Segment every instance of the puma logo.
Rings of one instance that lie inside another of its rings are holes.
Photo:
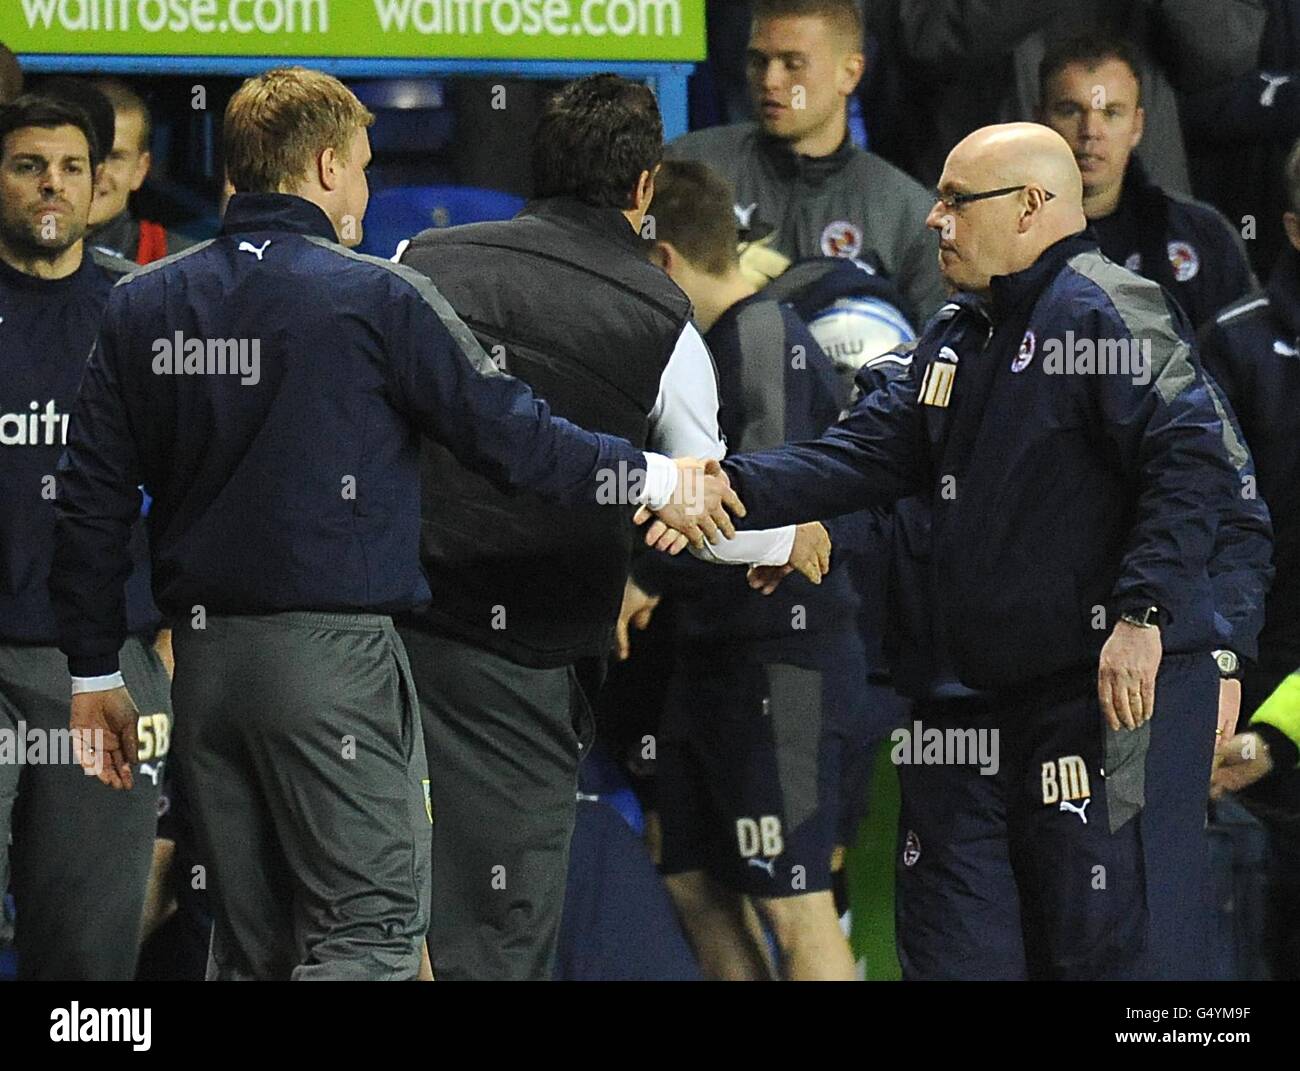
[[[139,765],[139,771],[142,776],[148,776],[154,786],[159,785],[159,778],[161,774],[161,764],[155,764],[146,762]]]
[[[763,860],[756,858],[751,858],[746,861],[750,865],[765,870],[768,874],[770,878],[775,879],[775,860]]]
[[[1087,824],[1086,807],[1091,802],[1090,798],[1085,798],[1081,804],[1077,806],[1068,800],[1061,800],[1059,806],[1060,812],[1069,811],[1078,814],[1085,825]]]
[[[1272,75],[1262,72],[1259,77],[1267,83],[1260,96],[1260,104],[1265,107],[1271,107],[1275,102],[1276,95],[1280,87],[1291,81],[1291,75]]]
[[[757,207],[757,203],[752,203],[746,207],[743,207],[738,204],[733,204],[733,210],[738,223],[741,229],[749,229],[752,217]]]
[[[269,245],[271,240],[269,239],[264,242],[260,248],[253,245],[247,241],[241,241],[238,247],[238,251],[245,252],[250,252],[255,254],[260,263],[266,249]]]

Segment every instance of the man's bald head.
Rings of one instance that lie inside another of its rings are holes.
[[[1082,209],[1082,181],[1073,153],[1065,139],[1049,127],[1037,123],[1017,122],[984,127],[970,134],[955,147],[949,157],[949,163],[996,181],[999,187],[1035,183],[1052,192],[1066,205]]]
[[[1030,266],[1050,245],[1085,228],[1081,177],[1068,143],[1051,128],[1031,123],[1012,123],[983,127],[964,138],[949,154],[940,183],[939,198],[926,223],[940,233],[940,268],[952,287],[960,290],[987,291],[991,276],[1009,274]]]

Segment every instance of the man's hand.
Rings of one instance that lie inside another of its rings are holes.
[[[677,555],[690,544],[688,538],[667,525],[661,520],[655,519],[645,534],[645,543],[657,550],[672,555]],[[641,525],[654,515],[646,506],[641,506],[633,517],[634,523]]]
[[[796,570],[815,584],[820,584],[823,577],[829,572],[832,546],[828,531],[820,522],[811,522],[797,526],[789,560],[782,566],[751,566],[747,574],[749,586],[765,595],[773,594],[783,578]]]
[[[667,527],[683,535],[691,545],[702,549],[706,539],[714,544],[724,537],[731,538],[736,534],[729,512],[737,517],[745,516],[745,508],[731,487],[728,478],[716,459],[704,462],[691,458],[673,459],[678,469],[678,482],[671,501],[653,512]],[[652,527],[646,538],[647,545],[657,546],[664,536]],[[637,524],[644,523],[651,511],[641,509],[634,518]]]
[[[110,690],[80,693],[72,696],[70,726],[73,736],[74,752],[84,771],[97,776],[102,783],[116,789],[130,789],[134,786],[130,765],[138,761],[137,728],[139,713],[125,686]]]
[[[1241,681],[1236,679],[1221,679],[1219,691],[1218,720],[1215,745],[1215,752],[1220,751],[1234,737],[1240,710],[1241,698]]]
[[[1162,655],[1161,637],[1158,627],[1145,628],[1120,620],[1105,644],[1100,655],[1097,687],[1101,710],[1111,730],[1123,728],[1135,730],[1154,715],[1155,682]]]
[[[632,580],[627,579],[622,604],[616,626],[617,657],[619,661],[626,661],[630,654],[629,624],[643,631],[648,627],[654,610],[661,601],[661,596],[651,596],[642,589]]]
[[[1242,732],[1225,741],[1215,756],[1210,789],[1210,799],[1218,799],[1226,792],[1237,792],[1260,780],[1273,770],[1273,760],[1267,743],[1259,734],[1252,732]]]
[[[790,564],[777,566],[763,565],[754,565],[749,567],[747,574],[747,582],[751,588],[765,595],[771,595],[777,588],[782,580],[794,570]]]
[[[820,584],[823,577],[830,571],[832,543],[828,532],[820,522],[815,521],[797,525],[795,532],[795,537],[789,558],[786,565],[799,572],[814,584]]]

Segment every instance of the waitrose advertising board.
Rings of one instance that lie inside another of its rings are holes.
[[[704,0],[1,0],[0,39],[15,52],[84,55],[248,56],[331,57],[691,62],[705,58]]]

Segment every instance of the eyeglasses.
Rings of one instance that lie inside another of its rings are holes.
[[[1014,186],[976,193],[952,192],[945,193],[938,190],[934,191],[936,200],[943,203],[949,210],[958,209],[969,203],[982,200],[1004,196],[1027,188],[1027,183]],[[1049,191],[1043,191],[1047,200],[1053,199],[1055,194]]]

